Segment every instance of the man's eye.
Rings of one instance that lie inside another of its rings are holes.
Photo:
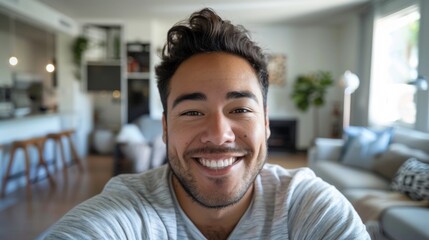
[[[197,111],[188,111],[183,113],[182,112],[181,116],[200,116],[203,114]]]
[[[236,109],[231,112],[233,113],[247,113],[251,112],[249,109],[241,108],[237,109]]]

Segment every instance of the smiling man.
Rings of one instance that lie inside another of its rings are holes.
[[[206,237],[211,238],[213,234],[226,238],[249,206],[253,195],[253,183],[264,164],[267,152],[266,141],[269,135],[268,120],[265,113],[264,102],[258,79],[251,65],[243,58],[229,53],[215,52],[209,53],[197,54],[184,61],[175,72],[170,81],[170,91],[167,100],[167,113],[164,117],[164,138],[167,143],[168,157],[173,176],[173,187],[180,205]]]
[[[365,227],[351,205],[336,189],[315,176],[308,168],[289,170],[265,163],[267,155],[267,140],[270,134],[267,107],[268,78],[264,56],[260,48],[251,40],[243,27],[232,25],[229,21],[223,20],[210,9],[204,9],[191,15],[189,19],[170,28],[160,64],[156,69],[159,90],[164,111],[163,118],[163,138],[167,146],[168,165],[140,174],[123,175],[113,178],[106,186],[102,193],[76,207],[51,228],[46,238],[51,239],[300,239],[369,239]]]

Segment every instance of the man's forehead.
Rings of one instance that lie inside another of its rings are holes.
[[[188,101],[208,101],[209,97],[205,94],[201,92],[191,92],[193,93],[182,94],[177,97],[173,99],[172,108],[173,108],[179,104]],[[256,101],[254,102],[259,103],[258,96],[251,91],[229,91],[231,92],[227,92],[224,96],[220,95],[215,97],[218,98],[223,98],[226,100],[246,99]]]
[[[240,97],[251,96],[255,99],[259,99],[259,95],[262,95],[261,87],[254,69],[247,61],[241,57],[232,54],[222,53],[208,53],[195,55],[181,64],[171,78],[168,102],[173,105],[176,99],[186,95],[186,98],[192,97],[196,99],[203,100],[202,96],[197,96],[193,93],[200,93],[205,96],[205,99],[214,97],[227,99],[239,95],[231,93],[247,93]]]

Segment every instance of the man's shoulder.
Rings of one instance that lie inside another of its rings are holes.
[[[296,192],[294,191],[298,188],[301,193],[310,194],[315,193],[314,189],[319,189],[315,192],[319,192],[323,189],[326,190],[332,188],[332,186],[315,175],[315,173],[310,169],[306,167],[301,168],[289,169],[284,168],[278,165],[266,164],[263,168],[260,173],[260,180],[257,180],[256,183],[267,194],[271,194],[275,196],[282,195],[288,195],[289,197],[293,196]]]
[[[279,165],[266,163],[260,173],[262,180],[277,181],[275,180],[282,181],[289,181],[292,179],[311,179],[316,178],[314,172],[310,169],[306,167],[291,169],[287,169]]]

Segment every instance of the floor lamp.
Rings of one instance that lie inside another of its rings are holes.
[[[339,82],[340,86],[344,89],[344,95],[343,116],[343,129],[344,129],[350,125],[350,117],[351,99],[351,95],[359,86],[359,79],[356,74],[352,73],[351,71],[347,70],[341,77]]]
[[[416,86],[417,89],[420,90],[426,91],[428,89],[428,85],[427,80],[424,76],[418,76],[417,79],[416,79],[407,83],[410,85],[412,85]]]

